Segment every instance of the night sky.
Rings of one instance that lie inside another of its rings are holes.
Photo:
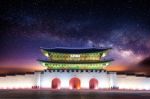
[[[108,58],[112,58],[115,60],[112,64],[111,69],[118,70],[135,68],[136,69],[140,67],[140,70],[144,70],[146,72],[143,67],[150,70],[150,0],[1,0],[0,3],[0,61],[0,68],[3,73],[4,70],[15,71],[19,71],[25,69],[30,71],[33,70],[39,70],[43,68],[37,61],[37,59],[45,59],[44,55],[40,51],[40,47],[44,47],[48,48],[55,47],[60,47],[83,48],[95,46],[96,47],[112,47],[113,49],[110,53]]]

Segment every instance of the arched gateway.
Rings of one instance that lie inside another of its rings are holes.
[[[51,88],[54,89],[59,89],[60,87],[61,82],[60,79],[56,78],[55,77],[52,81]]]
[[[74,78],[71,79],[69,83],[72,90],[73,89],[80,89],[81,83],[79,78],[74,77]]]
[[[92,89],[97,89],[98,87],[98,80],[94,78],[92,78],[89,82],[89,88]]]

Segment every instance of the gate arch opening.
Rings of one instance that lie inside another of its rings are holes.
[[[55,77],[52,81],[51,88],[54,89],[60,89],[60,85],[61,83],[60,79],[56,78]]]
[[[92,78],[89,82],[89,88],[92,89],[97,89],[98,87],[98,80],[94,78]]]
[[[75,77],[71,79],[69,83],[69,84],[72,90],[73,89],[80,89],[81,85],[80,79]]]

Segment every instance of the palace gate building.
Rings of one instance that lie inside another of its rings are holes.
[[[12,75],[0,76],[0,89],[11,89],[28,88],[45,89],[43,88],[50,89],[77,89],[75,90],[82,89],[98,89],[111,89],[115,88],[122,89],[143,90],[150,90],[150,78],[146,76],[134,75],[118,74],[115,72],[109,72],[104,69],[108,66],[109,66],[112,60],[107,59],[105,58],[111,49],[112,48],[105,48],[107,49],[101,48],[41,48],[42,53],[46,56],[46,60],[38,60],[41,64],[41,65],[46,67],[46,69],[42,71],[31,73]]]

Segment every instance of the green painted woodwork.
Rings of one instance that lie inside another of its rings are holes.
[[[54,61],[100,61],[101,57],[105,57],[107,55],[108,51],[97,52],[91,53],[87,53],[73,54],[62,53],[50,52],[46,51],[42,51],[45,56],[49,58],[49,60]]]
[[[111,63],[107,61],[98,63],[82,63],[78,64],[74,63],[52,63],[44,61],[41,61],[41,64],[49,69],[103,69],[109,65]]]

